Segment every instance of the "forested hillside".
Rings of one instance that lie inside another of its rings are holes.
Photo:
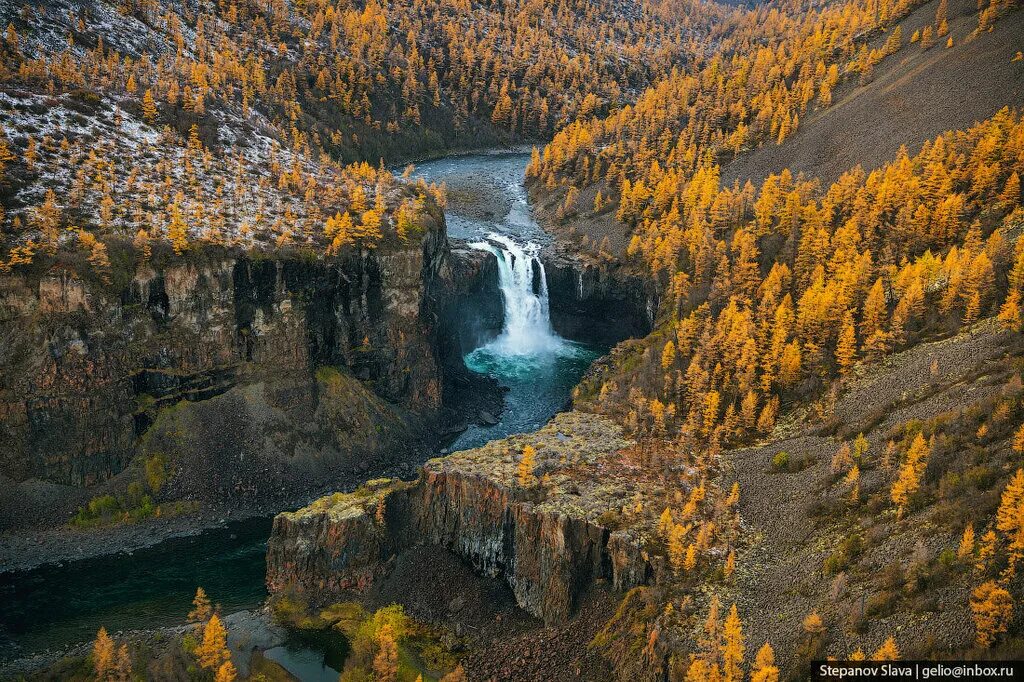
[[[1021,330],[1021,176],[1024,171],[1019,13],[1013,3],[951,10],[945,0],[928,3],[771,4],[734,12],[722,26],[717,49],[695,69],[676,70],[618,113],[568,125],[534,156],[527,173],[549,225],[599,262],[626,261],[660,283],[664,295],[656,331],[641,341],[622,344],[576,388],[576,407],[613,415],[645,443],[641,458],[692,493],[658,505],[660,546],[684,585],[720,583],[710,608],[671,588],[639,596],[605,635],[625,648],[631,630],[650,628],[650,647],[691,651],[667,667],[682,679],[743,675],[742,608],[721,622],[719,598],[746,602],[761,651],[750,661],[754,678],[821,656],[957,655],[972,646],[961,624],[973,616],[977,647],[1004,646],[1002,656],[1016,651],[1013,602],[1019,593],[1014,512],[1019,488],[1010,451],[1016,421],[1016,334]],[[947,350],[929,346],[929,389],[915,387],[901,350],[955,335],[990,315],[999,318],[979,333],[1008,356],[959,380],[1007,383],[996,396],[951,397]],[[973,98],[975,86],[941,50],[967,58],[964,68],[999,73],[1001,86],[954,111],[932,84],[945,82],[957,101]],[[877,362],[905,377],[897,398],[880,385],[863,394],[863,375]],[[933,619],[931,628],[958,635],[925,637],[909,626],[916,618]],[[791,597],[763,591],[787,579],[802,585]],[[650,600],[668,600],[679,616],[652,616]],[[904,559],[881,558],[872,543],[899,537],[889,552]],[[738,502],[740,533],[721,515]],[[870,414],[852,412],[851,393],[868,402]],[[789,531],[774,520],[776,504],[788,514]],[[856,589],[869,601],[837,606]],[[869,108],[882,102],[890,108],[884,120]],[[964,130],[921,136],[973,120]],[[805,489],[774,479],[797,475]],[[953,454],[959,446],[973,453],[966,461]],[[954,500],[965,504],[961,514],[950,514]],[[903,523],[910,515],[930,531]],[[839,167],[835,158],[864,160]]]
[[[0,131],[0,216],[11,266],[28,260],[41,244],[52,253],[60,228],[74,226],[86,251],[105,248],[90,241],[93,228],[143,240],[168,238],[179,253],[189,239],[231,243],[260,239],[279,243],[325,238],[335,249],[366,234],[374,237],[387,200],[372,188],[381,177],[371,166],[451,149],[544,138],[568,122],[616,110],[673,67],[686,63],[720,12],[714,5],[691,12],[649,3],[479,3],[445,2],[380,4],[207,2],[49,3],[5,7],[0,13],[0,78],[3,82],[4,129]],[[371,163],[344,169],[346,162]]]
[[[148,90],[166,122],[231,107],[247,116],[254,109],[267,117],[291,147],[328,151],[343,160],[392,159],[519,138],[544,138],[569,121],[618,108],[684,58],[718,10],[683,11],[681,6],[653,3],[423,2],[377,3],[191,2],[173,4],[146,1],[126,3],[47,3],[7,8],[0,19],[8,27],[4,47],[5,81],[63,89],[84,87],[141,96]]]

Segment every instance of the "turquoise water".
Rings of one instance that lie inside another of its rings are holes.
[[[602,349],[562,340],[562,349],[556,352],[528,355],[509,354],[502,349],[496,349],[493,344],[476,349],[465,357],[466,366],[475,372],[493,377],[509,390],[505,397],[505,410],[498,424],[491,426],[472,425],[449,447],[452,451],[477,447],[491,440],[535,430],[541,427],[556,413],[566,408],[570,400],[572,390],[591,363],[603,353]]]

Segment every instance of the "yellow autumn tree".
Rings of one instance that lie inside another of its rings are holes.
[[[996,518],[996,528],[1003,533],[1007,541],[1007,548],[1009,555],[1008,575],[1012,575],[1018,562],[1024,555],[1024,469],[1018,468],[1001,495],[1001,499]]]
[[[226,643],[226,630],[218,616],[214,613],[207,622],[203,630],[203,638],[195,653],[201,667],[213,671],[217,670],[227,661],[231,659]]]
[[[115,646],[113,641],[109,636],[105,627],[101,627],[94,642],[92,652],[93,666],[98,680],[105,680],[109,674],[113,671],[115,664]]]
[[[664,370],[668,370],[674,363],[676,356],[676,345],[670,340],[664,345],[661,357],[661,365]]]
[[[213,613],[211,603],[204,589],[201,586],[197,588],[192,604],[193,608],[189,613],[187,618],[190,623],[194,623],[201,627],[209,620]]]
[[[994,581],[989,580],[978,587],[971,594],[970,605],[976,629],[976,643],[980,647],[989,649],[1000,635],[1006,632],[1011,621],[1013,609],[1013,601],[1009,592]]]
[[[1013,447],[1014,451],[1020,454],[1024,454],[1024,424],[1015,431],[1013,439]]]
[[[965,527],[958,547],[957,556],[961,559],[966,559],[973,555],[975,547],[975,534],[972,522],[968,523]]]
[[[806,615],[802,622],[802,628],[804,632],[810,635],[818,635],[824,632],[824,624],[822,619],[816,610]]]
[[[871,661],[893,661],[899,659],[900,653],[894,638],[890,636],[883,643],[871,656]]]
[[[373,661],[374,680],[378,682],[395,682],[398,677],[398,650],[394,630],[390,624],[384,624],[379,630],[377,638],[378,651]]]
[[[857,464],[860,465],[864,464],[869,448],[869,443],[862,433],[858,433],[858,434],[854,441],[852,456],[853,461]]]
[[[158,112],[155,100],[151,89],[147,89],[144,94],[142,101],[143,117],[146,122],[152,124],[156,122],[158,116]]]
[[[237,672],[231,661],[226,661],[218,668],[213,682],[234,682],[237,678]]]
[[[855,361],[857,348],[856,335],[852,313],[847,311],[842,324],[835,353],[836,362],[842,375],[848,374]]]
[[[726,506],[731,509],[739,503],[740,497],[740,492],[739,483],[737,480],[731,487],[729,495],[725,502]]]
[[[169,211],[170,217],[167,230],[168,238],[176,255],[181,255],[188,247],[187,231],[188,229],[179,203],[176,201],[169,206]]]
[[[722,656],[724,682],[740,682],[743,678],[744,672],[742,667],[745,653],[745,648],[742,630],[742,625],[736,605],[733,604],[724,622],[723,635],[724,642]]]
[[[113,677],[116,682],[129,682],[133,679],[132,672],[132,665],[130,653],[127,644],[122,644],[118,649],[115,668]]]
[[[975,565],[976,570],[981,573],[987,572],[990,567],[990,563],[993,559],[995,555],[998,543],[998,537],[994,530],[990,529],[982,535],[980,543],[978,543],[977,558]]]
[[[357,231],[359,237],[364,245],[371,248],[383,238],[382,227],[382,214],[374,208],[363,212]]]
[[[536,478],[534,474],[536,451],[532,445],[527,445],[523,448],[517,469],[517,480],[520,486],[525,487],[530,487],[536,482]]]
[[[697,548],[695,543],[691,543],[687,546],[683,563],[683,569],[687,571],[693,570],[695,568],[697,561]]]
[[[849,490],[850,501],[854,503],[858,502],[860,497],[860,467],[855,463],[845,476],[843,483]]]
[[[925,469],[930,452],[930,448],[922,433],[918,433],[912,442],[905,459],[891,490],[891,500],[897,507],[898,515],[902,516],[908,508],[911,500],[920,487],[920,481]]]
[[[76,230],[79,243],[87,253],[87,259],[90,264],[99,275],[103,281],[109,283],[110,279],[109,275],[111,266],[106,245],[100,241],[90,232],[83,230]]]
[[[766,642],[757,653],[751,672],[750,682],[779,682],[780,669],[775,665],[773,648]]]

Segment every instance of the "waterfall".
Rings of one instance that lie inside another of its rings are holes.
[[[548,288],[543,264],[538,257],[539,246],[532,242],[521,245],[500,234],[489,233],[487,240],[470,244],[472,248],[491,252],[496,256],[498,264],[499,287],[503,295],[505,323],[501,335],[487,346],[492,352],[502,355],[534,355],[557,352],[563,349],[565,341],[555,334],[551,326]]]

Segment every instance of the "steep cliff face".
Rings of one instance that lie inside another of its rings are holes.
[[[616,263],[602,265],[549,249],[542,255],[550,294],[550,312],[553,327],[562,337],[610,346],[628,338],[644,337],[652,328],[659,301],[658,289],[652,280],[638,276],[627,267]]]
[[[229,492],[254,492],[260,479],[284,486],[299,475],[320,474],[396,444],[416,441],[421,426],[436,418],[443,398],[437,308],[452,280],[443,217],[435,206],[420,215],[423,230],[418,238],[325,261],[301,254],[253,256],[195,251],[161,266],[142,266],[113,286],[79,274],[74,265],[54,264],[30,273],[0,276],[0,470],[14,482],[34,478],[76,486],[93,484],[121,472],[138,451],[160,453],[179,466],[178,493],[194,488],[189,462],[208,470],[212,479],[201,485]]]
[[[461,246],[458,242],[454,242],[451,255],[452,288],[447,303],[448,318],[454,331],[460,356],[487,343],[500,333],[504,323],[504,308],[503,299],[498,283],[498,261],[493,253]]]
[[[630,446],[617,425],[599,416],[573,412],[560,415],[537,433],[513,437],[426,463],[417,482],[376,481],[353,493],[330,496],[298,511],[277,516],[268,548],[268,585],[272,591],[297,588],[320,598],[339,590],[364,587],[387,569],[392,556],[417,544],[441,545],[471,563],[482,575],[506,577],[521,608],[551,624],[570,617],[578,597],[593,580],[608,579],[619,590],[648,582],[656,572],[642,548],[644,529],[619,524],[622,510],[645,485],[622,464],[621,450]],[[519,456],[526,443],[537,448],[536,481],[524,486],[516,479]]]

